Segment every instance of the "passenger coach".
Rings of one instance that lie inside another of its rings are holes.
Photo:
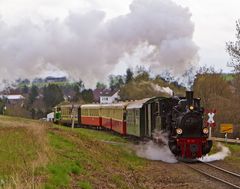
[[[102,125],[101,108],[102,107],[98,104],[86,104],[81,106],[81,111],[79,115],[80,124],[83,125],[88,125],[97,127],[101,127]]]
[[[80,113],[80,105],[76,105],[76,104],[74,105],[61,105],[54,108],[55,115],[54,117],[54,121],[59,123],[62,124],[67,125],[71,125],[74,120],[74,124],[78,124],[80,123],[79,116],[78,116]]]

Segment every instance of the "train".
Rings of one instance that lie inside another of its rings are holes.
[[[178,96],[164,97],[157,97],[147,98],[140,100],[121,102],[110,104],[86,104],[80,105],[76,104],[72,105],[62,105],[54,107],[54,120],[56,123],[77,125],[80,127],[89,127],[102,128],[116,132],[124,136],[131,136],[139,138],[153,138],[154,132],[157,130],[167,133],[168,139],[168,146],[172,153],[177,157],[185,159],[197,159],[209,153],[212,147],[212,141],[208,139],[209,132],[209,128],[204,125],[204,109],[201,105],[201,98],[193,98],[193,91],[186,91],[185,97]]]

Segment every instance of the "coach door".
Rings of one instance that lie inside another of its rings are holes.
[[[155,102],[154,105],[154,111],[153,113],[154,127],[151,129],[156,130],[154,129],[158,130],[161,130],[161,122],[160,111],[160,107],[159,102]]]
[[[147,135],[150,136],[151,136],[151,132],[152,120],[152,111],[151,104],[148,104],[147,107],[148,123],[147,126]]]

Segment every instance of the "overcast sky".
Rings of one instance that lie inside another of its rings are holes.
[[[195,29],[193,35],[193,40],[199,48],[198,55],[199,53],[199,65],[210,65],[214,66],[218,69],[222,69],[224,72],[228,72],[232,69],[226,66],[229,59],[225,45],[227,41],[235,40],[235,21],[240,17],[240,13],[239,9],[240,5],[240,0],[230,0],[226,1],[220,0],[173,0],[178,4],[187,8],[192,15],[191,19],[194,24]],[[63,0],[6,0],[0,0],[0,14],[1,22],[7,23],[9,25],[17,25],[25,20],[31,20],[32,23],[41,24],[45,20],[63,20],[68,17],[72,13],[85,13],[92,10],[103,10],[106,14],[105,19],[110,20],[120,15],[124,15],[130,12],[129,6],[133,0]]]
[[[235,36],[236,31],[235,26],[236,19],[240,19],[240,13],[239,9],[240,5],[240,0],[230,0],[226,1],[222,0],[177,0],[174,1],[178,3],[189,8],[192,14],[192,19],[195,25],[194,39],[196,43],[200,48],[199,55],[200,53],[200,64],[202,65],[206,64],[215,66],[217,68],[223,69],[223,71],[228,71],[232,70],[226,65],[229,61],[229,57],[225,50],[226,48],[225,43],[229,41],[233,41],[236,39]]]

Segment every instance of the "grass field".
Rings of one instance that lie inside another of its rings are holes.
[[[35,172],[37,167],[46,165],[48,160],[47,154],[48,148],[46,134],[47,124],[24,119],[5,117],[0,116],[0,147],[0,183],[2,187],[7,188],[25,188],[23,187],[32,188],[38,185],[42,182],[41,177],[36,177]]]
[[[228,73],[230,74],[223,74],[223,78],[227,81],[232,81],[234,78],[234,74]]]
[[[48,172],[50,172],[46,186],[48,188],[71,187],[71,188],[78,187],[86,189],[95,188],[98,186],[102,186],[106,188],[129,188],[141,188],[135,180],[131,178],[133,171],[140,171],[146,163],[143,159],[139,158],[128,148],[126,148],[127,143],[123,138],[109,133],[83,129],[77,129],[73,130],[70,128],[56,126],[50,130],[48,134],[50,144],[56,156],[55,157],[53,163],[50,163],[48,167]],[[108,143],[112,141],[114,145]]]
[[[146,163],[146,161],[138,157],[128,148],[126,148],[127,143],[125,139],[109,133],[83,129],[74,129],[48,124],[43,122],[33,121],[18,118],[0,117],[0,141],[1,145],[0,154],[0,170],[1,172],[0,183],[3,188],[79,188],[87,189],[94,188],[101,185],[107,188],[141,188],[133,177],[133,172],[140,171]],[[108,144],[112,141],[115,144]]]
[[[73,129],[56,125],[49,123],[19,118],[7,117],[0,116],[0,188],[44,188],[48,189],[61,188],[80,188],[84,189],[105,188],[114,188],[118,189],[133,188],[141,189],[148,188],[155,188],[161,185],[166,187],[170,182],[171,184],[168,188],[186,188],[186,186],[195,186],[196,182],[193,177],[189,182],[190,175],[182,169],[181,164],[170,165],[165,163],[149,161],[136,156],[131,147],[131,143],[123,138],[106,132],[86,129]],[[239,156],[240,146],[228,145],[234,155],[225,160],[240,164],[240,160]],[[182,184],[188,181],[188,184]]]

